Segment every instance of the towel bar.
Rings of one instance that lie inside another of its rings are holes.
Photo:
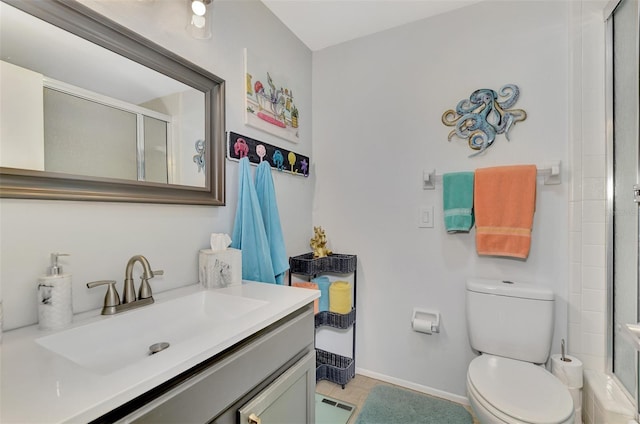
[[[537,175],[544,177],[544,185],[554,185],[561,184],[561,179],[560,175],[561,167],[561,161],[556,160],[554,161],[549,161],[542,166],[537,168]],[[442,174],[436,174],[436,169],[430,170],[432,171],[423,170],[423,190],[431,190],[435,189],[435,184],[442,182]]]

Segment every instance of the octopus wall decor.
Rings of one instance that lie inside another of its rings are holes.
[[[450,142],[454,136],[467,140],[470,148],[478,151],[468,157],[473,157],[483,152],[494,143],[496,136],[504,133],[507,140],[510,141],[509,134],[510,129],[518,122],[526,120],[527,114],[523,109],[509,109],[515,104],[519,97],[519,87],[513,84],[506,84],[497,92],[491,89],[478,89],[471,94],[468,99],[464,99],[459,102],[455,110],[449,108],[442,116],[442,122],[447,126],[456,127],[447,135]]]
[[[205,151],[206,145],[204,140],[200,139],[195,142],[195,147],[197,154],[193,156],[193,161],[197,164],[198,172],[205,171],[205,163],[206,163],[204,155],[205,155]]]

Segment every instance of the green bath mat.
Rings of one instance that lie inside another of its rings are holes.
[[[356,408],[353,404],[349,404],[317,393],[315,394],[316,402],[315,408],[316,412],[316,424],[346,424]]]
[[[473,424],[473,418],[464,407],[456,403],[424,395],[414,392],[390,386],[381,385],[375,387],[371,390],[357,419],[356,424]]]

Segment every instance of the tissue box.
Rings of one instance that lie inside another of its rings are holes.
[[[240,285],[242,282],[242,259],[241,250],[230,248],[223,250],[202,249],[199,253],[199,280],[201,285],[206,288],[218,288],[227,287],[233,285]]]

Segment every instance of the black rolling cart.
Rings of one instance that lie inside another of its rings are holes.
[[[357,268],[357,256],[346,254],[333,254],[326,257],[314,259],[312,252],[289,258],[290,271],[289,276],[289,285],[291,285],[292,273],[306,276],[308,281],[323,273],[342,274],[353,274],[353,291],[351,311],[345,315],[328,311],[322,311],[315,315],[315,328],[326,326],[341,329],[353,328],[352,351],[352,357],[350,358],[341,355],[316,348],[316,381],[327,380],[341,385],[343,389],[348,382],[355,376],[356,323]]]

